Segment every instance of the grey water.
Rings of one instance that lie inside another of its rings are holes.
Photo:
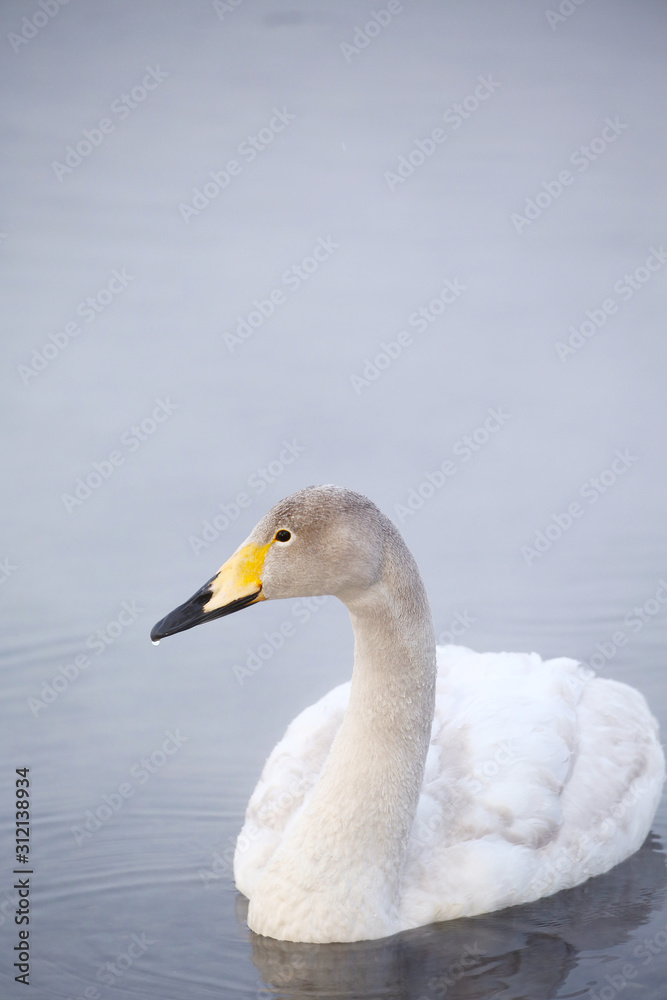
[[[397,522],[422,569],[440,641],[574,658],[642,690],[667,733],[667,621],[665,315],[665,7],[658,3],[585,3],[244,0],[210,3],[5,0],[0,11],[2,142],[0,233],[3,339],[0,404],[5,418],[0,565],[2,644],[0,811],[0,978],[2,998],[25,995],[16,971],[15,769],[30,768],[30,984],[34,998],[382,997],[401,998],[660,998],[667,973],[667,815],[663,801],[644,849],[609,874],[527,907],[415,930],[385,941],[319,946],[280,943],[251,934],[231,876],[230,855],[261,765],[293,716],[351,673],[352,639],[347,614],[335,600],[268,603],[151,646],[150,626],[208,580],[274,501],[310,483],[334,482],[366,493]]]

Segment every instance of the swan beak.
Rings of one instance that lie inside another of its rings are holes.
[[[191,628],[204,622],[227,615],[263,600],[261,575],[265,557],[271,543],[260,547],[255,543],[246,543],[239,548],[221,568],[218,573],[200,588],[191,598],[164,617],[151,629],[151,639],[155,642],[165,637]]]

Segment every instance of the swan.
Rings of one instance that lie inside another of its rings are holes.
[[[265,600],[335,594],[349,609],[355,637],[353,677],[297,716],[269,757],[249,803],[233,861],[236,886],[249,899],[248,926],[258,934],[284,941],[326,943],[376,939],[438,921],[484,913],[545,897],[607,871],[640,848],[648,834],[661,794],[665,768],[657,725],[640,692],[620,682],[598,678],[569,657],[544,661],[535,653],[477,653],[457,645],[436,649],[430,608],[417,565],[396,527],[367,497],[347,489],[329,485],[308,487],[275,504],[214,577],[153,627],[153,642]]]

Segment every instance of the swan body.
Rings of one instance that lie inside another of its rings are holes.
[[[299,714],[271,754],[250,800],[234,858],[235,884],[249,898],[248,924],[255,932],[282,940],[324,943],[379,938],[436,921],[483,913],[538,899],[605,872],[637,850],[649,832],[664,782],[664,758],[655,722],[641,694],[627,685],[597,677],[570,658],[542,661],[537,654],[477,653],[454,645],[436,650],[429,607],[416,564],[395,526],[366,497],[335,487],[310,487],[275,505],[215,577],[157,625],[151,634],[156,639],[267,598],[336,594],[348,607],[356,636],[353,677]]]
[[[576,661],[562,658],[544,661],[536,654],[479,654],[458,646],[438,647],[435,714],[422,787],[403,872],[401,899],[386,934],[442,920],[484,913],[541,898],[605,872],[637,850],[645,839],[662,793],[663,763],[656,725],[641,694],[624,684],[587,675]],[[334,689],[295,718],[271,754],[247,808],[245,823],[237,844],[234,865],[236,885],[248,898],[308,804],[351,696],[349,682]],[[307,931],[315,941],[320,939],[310,917]],[[345,893],[355,894],[356,886],[345,882]]]

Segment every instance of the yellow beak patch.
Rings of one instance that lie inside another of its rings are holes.
[[[210,612],[224,607],[233,602],[258,592],[254,603],[265,599],[262,593],[262,571],[266,555],[273,541],[259,547],[256,543],[248,543],[240,547],[223,565],[211,584],[212,596],[203,608],[203,612]]]

